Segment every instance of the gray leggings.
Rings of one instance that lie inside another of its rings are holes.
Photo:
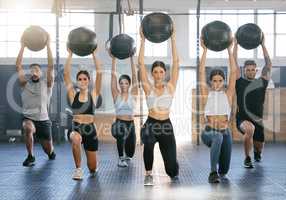
[[[232,139],[230,130],[228,129],[222,132],[219,131],[211,128],[205,128],[207,129],[202,132],[201,138],[204,144],[210,147],[210,158],[211,170],[212,172],[217,171],[217,165],[219,165],[219,168],[218,173],[221,174],[225,174],[228,172],[230,165],[231,156],[232,144]]]

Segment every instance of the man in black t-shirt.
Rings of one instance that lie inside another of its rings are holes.
[[[255,78],[257,71],[256,64],[254,60],[246,60],[243,67],[244,73],[244,78],[242,78],[240,74],[240,70],[238,65],[236,86],[237,100],[237,105],[238,107],[236,117],[237,127],[239,131],[243,134],[245,157],[244,163],[244,167],[249,168],[253,168],[252,161],[251,162],[250,152],[252,148],[252,142],[253,140],[254,152],[254,157],[255,161],[260,162],[261,160],[261,155],[264,143],[263,109],[266,89],[269,81],[272,66],[267,49],[266,50],[264,36],[263,34],[263,39],[261,45],[263,52],[265,62],[265,66],[263,67],[261,76],[257,79]],[[234,56],[237,64],[237,50],[238,46],[236,41],[234,47]]]

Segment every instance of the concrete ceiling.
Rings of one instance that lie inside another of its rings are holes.
[[[261,9],[276,9],[286,11],[286,0],[201,0],[202,9],[252,9],[256,8]],[[144,0],[144,10],[165,10],[171,12],[185,12],[191,9],[196,9],[197,0]],[[111,12],[116,10],[116,0],[64,0],[67,9],[79,9],[83,10],[92,9],[99,12]],[[0,8],[30,8],[47,9],[52,8],[53,0],[0,0]],[[138,10],[139,6],[139,0],[130,0],[133,8]],[[127,0],[122,0],[124,8],[127,8]]]

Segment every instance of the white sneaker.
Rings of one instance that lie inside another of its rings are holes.
[[[82,180],[83,178],[83,172],[81,168],[76,168],[74,171],[72,178],[75,180]]]
[[[124,159],[126,161],[131,161],[133,159],[131,157],[125,156]]]
[[[118,163],[118,167],[128,167],[128,165],[126,161],[122,158],[119,158]]]
[[[145,175],[144,184],[144,186],[153,186],[154,185],[153,180],[153,176],[151,175]]]

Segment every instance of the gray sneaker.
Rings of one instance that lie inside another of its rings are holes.
[[[122,158],[119,158],[118,163],[118,167],[128,167],[128,165],[126,161]]]
[[[144,181],[144,186],[153,186],[154,185],[153,182],[153,176],[151,175],[146,175]]]

